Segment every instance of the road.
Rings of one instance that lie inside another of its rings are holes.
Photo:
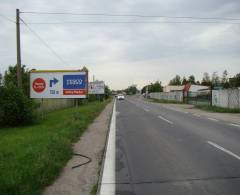
[[[116,102],[116,145],[115,190],[117,195],[182,195],[197,194],[201,195],[205,194],[214,195],[240,195],[240,126],[231,124],[212,118],[208,118],[177,110],[171,109],[166,105],[157,104],[144,101],[138,98],[126,98],[126,100]]]

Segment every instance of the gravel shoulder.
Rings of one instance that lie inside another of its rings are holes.
[[[73,152],[85,155],[91,158],[93,160],[87,164],[77,168],[72,169],[73,166],[86,162],[87,160],[86,158],[78,156],[73,156],[66,165],[58,177],[53,184],[47,187],[42,194],[45,195],[89,195],[91,192],[93,186],[97,183],[98,179],[98,175],[100,167],[100,164],[105,144],[112,112],[113,102],[110,102],[106,107],[99,116],[98,116],[81,137],[80,140],[73,145]]]

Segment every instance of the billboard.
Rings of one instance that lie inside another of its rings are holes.
[[[58,70],[46,71],[40,71],[36,70],[38,71],[31,71],[30,74],[30,97],[33,98],[86,98],[87,94],[87,83],[88,77],[87,72],[81,71],[80,70],[74,71],[62,71]]]
[[[88,94],[104,94],[104,91],[105,85],[103,81],[97,81],[93,82],[89,82],[88,90]]]

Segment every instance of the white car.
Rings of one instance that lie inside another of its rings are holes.
[[[117,96],[117,100],[124,100],[125,98],[123,94],[118,94]]]

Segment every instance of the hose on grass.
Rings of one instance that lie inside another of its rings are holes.
[[[78,153],[73,153],[73,155],[83,157],[87,159],[87,161],[83,163],[73,166],[72,169],[77,168],[81,166],[85,165],[91,162],[93,160],[89,157]]]

